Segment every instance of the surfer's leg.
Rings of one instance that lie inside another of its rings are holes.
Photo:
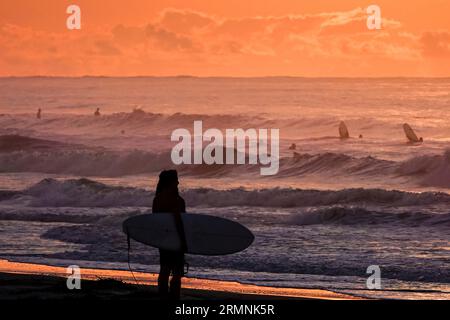
[[[181,291],[181,279],[183,275],[184,271],[184,254],[182,253],[174,253],[173,256],[173,260],[172,277],[170,283],[170,298],[174,300],[178,300],[180,299]]]
[[[167,255],[168,255],[166,251],[160,250],[160,271],[158,279],[158,291],[161,298],[167,298],[169,291],[168,285],[171,269],[170,263],[169,263]]]
[[[158,279],[158,291],[160,296],[163,297],[167,297],[168,293],[168,285],[170,273],[170,269],[161,267]]]
[[[170,298],[173,300],[178,300],[180,299],[181,291],[181,277],[183,276],[176,274],[174,274],[170,282]]]

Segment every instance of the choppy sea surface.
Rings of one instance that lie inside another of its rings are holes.
[[[228,218],[246,225],[256,236],[253,246],[238,254],[214,257],[187,256],[191,266],[189,276],[231,280],[273,286],[321,288],[373,297],[423,299],[450,299],[450,79],[317,79],[295,78],[0,78],[0,258],[58,265],[78,264],[87,267],[127,269],[127,242],[120,225],[128,216],[150,211],[159,170],[177,168],[180,176],[180,190],[190,212],[204,213]],[[173,165],[169,156],[174,143],[170,141],[171,132],[178,127],[192,131],[194,120],[203,120],[203,128],[276,128],[280,130],[280,169],[275,176],[260,176],[259,165]],[[133,242],[131,260],[134,270],[158,272],[158,251]],[[380,266],[382,290],[367,290],[367,267]],[[421,144],[407,144],[402,127],[406,121],[425,141]],[[350,131],[350,140],[339,140],[337,127],[340,121],[345,121]],[[42,108],[42,117],[39,121],[35,115],[38,108]],[[98,106],[102,114],[99,118],[92,115]],[[288,147],[293,143],[297,146],[295,152]]]

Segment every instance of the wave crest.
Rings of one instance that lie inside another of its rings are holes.
[[[330,224],[345,225],[387,225],[391,226],[400,225],[412,227],[425,226],[429,226],[450,227],[450,213],[435,214],[426,212],[416,211],[404,211],[399,212],[387,211],[375,211],[360,207],[352,207],[333,206],[333,207],[308,210],[304,212],[292,214],[288,222],[298,225]]]
[[[225,190],[219,190],[207,188],[192,189],[182,190],[182,194],[189,206],[194,207],[202,206],[213,207],[247,206],[262,207],[273,207],[286,208],[356,204],[375,205],[406,206],[417,206],[435,204],[450,204],[450,195],[443,193],[426,192],[422,193],[414,193],[391,190],[377,189],[365,189],[361,188],[332,191],[309,190],[285,188],[275,188],[256,190],[247,190],[240,188]],[[42,206],[105,207],[151,207],[154,192],[136,188],[111,186],[87,179],[67,180],[62,181],[53,179],[46,179],[23,191],[22,195],[33,197],[31,204],[35,206]]]

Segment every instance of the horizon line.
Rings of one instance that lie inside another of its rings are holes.
[[[147,75],[125,76],[97,75],[68,76],[42,75],[14,76],[0,76],[0,79],[10,79],[15,78],[19,79],[34,78],[76,79],[85,78],[158,78],[172,78],[215,79],[213,78],[220,79],[226,78],[231,79],[251,79],[284,78],[307,79],[449,79],[450,75],[446,76],[308,76],[286,75],[249,76],[208,76],[186,75],[180,74],[182,75]]]

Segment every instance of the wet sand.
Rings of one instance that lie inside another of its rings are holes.
[[[158,299],[156,286],[157,282],[157,274],[134,272],[137,284],[129,271],[98,269],[81,269],[81,290],[68,290],[66,284],[67,275],[66,268],[36,264],[12,262],[5,260],[0,260],[0,299],[66,299],[70,298],[117,299]],[[353,300],[361,298],[348,295],[336,293],[327,290],[290,288],[279,288],[242,284],[238,282],[211,280],[192,278],[183,278],[182,299],[186,300],[255,299],[308,299],[331,300]]]

